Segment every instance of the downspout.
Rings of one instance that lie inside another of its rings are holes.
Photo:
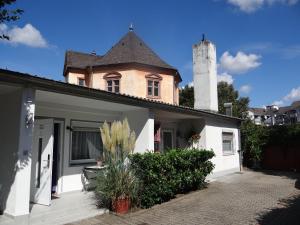
[[[243,170],[243,164],[242,166],[243,160],[243,152],[241,148],[241,134],[240,130],[241,126],[241,122],[239,122],[238,129],[238,135],[239,143],[238,148],[239,146],[238,150],[239,156],[239,162],[240,172],[244,171]]]

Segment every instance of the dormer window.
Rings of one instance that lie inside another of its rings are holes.
[[[78,85],[81,86],[85,86],[85,79],[81,78],[78,78]]]
[[[147,83],[147,97],[152,98],[160,98],[160,89],[162,77],[160,75],[154,74],[149,74],[151,75],[146,75]]]
[[[119,93],[120,89],[119,85],[120,81],[118,80],[107,80],[107,91],[117,93]]]
[[[106,81],[106,91],[112,92],[115,93],[120,93],[120,80],[122,75],[120,73],[116,72],[111,72],[113,73],[109,73],[104,76],[104,78]]]

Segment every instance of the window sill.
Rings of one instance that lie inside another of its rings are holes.
[[[69,163],[69,167],[80,167],[85,166],[83,167],[90,166],[95,166],[97,164],[96,161],[94,162],[71,162]]]
[[[161,99],[161,97],[159,96],[147,96],[147,98],[152,99]]]
[[[223,153],[223,156],[230,156],[235,155],[235,152],[230,152],[232,153]]]

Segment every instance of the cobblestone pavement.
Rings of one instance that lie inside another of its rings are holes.
[[[69,224],[70,225],[170,225],[227,224],[285,224],[300,224],[300,195],[299,174],[287,173],[255,172],[247,171],[242,174],[238,173],[224,177],[209,184],[208,188],[188,194],[182,196],[160,205],[157,205],[149,209],[137,211],[123,216],[119,216],[112,214],[106,214],[88,219]]]

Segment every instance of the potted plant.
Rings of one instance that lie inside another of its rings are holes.
[[[105,148],[105,156],[107,164],[107,169],[100,172],[97,176],[96,196],[98,196],[99,203],[108,207],[117,213],[124,214],[122,213],[127,213],[131,206],[136,202],[139,182],[133,171],[131,170],[128,158],[128,155],[133,152],[135,141],[135,133],[130,131],[130,127],[126,118],[123,122],[116,121],[112,123],[111,127],[105,122],[101,129],[100,127],[103,144]]]

